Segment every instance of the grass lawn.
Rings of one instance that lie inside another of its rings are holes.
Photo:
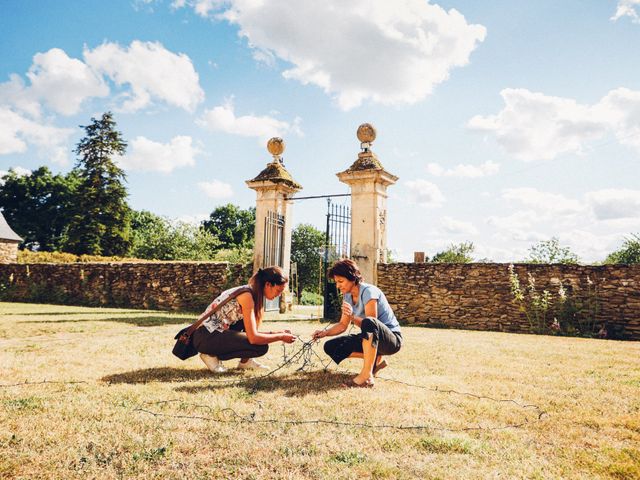
[[[294,361],[269,376],[233,370],[218,376],[209,373],[197,357],[183,362],[172,356],[173,334],[194,316],[160,312],[9,303],[0,303],[0,478],[71,479],[75,478],[276,479],[409,478],[432,479],[558,479],[640,479],[640,343],[438,329],[404,328],[405,347],[390,360],[373,389],[344,389],[341,384],[359,371],[360,362],[350,360],[325,370],[316,356],[315,365],[297,372],[302,363]],[[269,320],[264,329],[289,327],[307,341],[319,322]],[[264,361],[274,368],[283,363],[283,347],[274,343]],[[302,341],[287,347],[287,356],[300,350]],[[326,361],[320,344],[313,349]]]

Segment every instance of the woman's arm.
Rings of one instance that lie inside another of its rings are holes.
[[[246,292],[238,296],[237,298],[242,310],[244,325],[248,341],[252,344],[257,345],[262,345],[272,343],[278,341],[282,341],[286,343],[293,343],[297,337],[288,332],[268,333],[263,333],[259,332],[255,316],[253,299],[250,293]]]
[[[312,334],[312,339],[317,339],[322,338],[328,336],[334,336],[344,332],[348,327],[351,322],[351,316],[346,314],[344,310],[344,303],[343,308],[342,314],[340,320],[337,324],[332,325],[330,328],[316,331]]]
[[[365,317],[370,317],[377,318],[378,314],[377,313],[377,299],[370,299],[365,305],[364,311],[365,313]],[[352,318],[355,325],[360,327],[363,319],[362,317],[353,316]]]

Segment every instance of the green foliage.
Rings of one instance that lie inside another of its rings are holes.
[[[310,292],[306,290],[303,290],[300,296],[299,305],[323,305],[323,296],[320,294],[314,292]]]
[[[212,260],[219,245],[218,241],[211,233],[200,226],[190,224],[183,222],[173,222],[147,211],[134,211],[132,215],[131,229],[132,244],[130,255],[137,258],[152,260]]]
[[[434,263],[471,263],[473,259],[470,254],[474,251],[475,248],[472,242],[463,242],[459,244],[452,244],[444,251],[436,253],[430,261]]]
[[[116,124],[111,113],[107,112],[98,120],[92,117],[92,123],[84,127],[86,134],[77,145],[76,152],[79,157],[76,167],[79,180],[74,211],[64,241],[64,249],[72,253],[113,256],[126,254],[130,246],[130,209],[126,202],[127,193],[124,183],[126,179],[124,171],[115,164],[113,157],[125,154],[127,144],[122,138],[122,134],[116,130]]]
[[[42,263],[75,263],[98,262],[120,262],[124,260],[130,261],[136,259],[126,259],[122,257],[110,257],[86,255],[78,255],[61,252],[33,252],[26,250],[18,251],[18,256],[17,263],[25,264]]]
[[[298,281],[298,291],[296,293],[298,297],[305,291],[316,294],[320,293],[319,288],[320,277],[322,265],[321,249],[325,242],[325,234],[309,224],[299,224],[292,232],[291,261],[297,263]]]
[[[244,210],[237,206],[232,204],[228,204],[216,208],[210,215],[209,220],[205,220],[202,224],[204,228],[219,240],[219,248],[230,249],[246,247],[252,247],[255,230],[255,208],[251,208]]]
[[[640,235],[632,233],[631,238],[626,238],[622,246],[619,250],[615,251],[608,255],[604,263],[611,264],[640,264]]]
[[[227,262],[230,264],[236,264],[247,265],[253,263],[253,249],[248,247],[239,247],[232,249],[224,249],[216,251],[214,255],[213,260],[217,262]]]
[[[529,323],[531,332],[541,334],[550,332],[550,326],[547,321],[547,314],[551,306],[552,294],[546,289],[540,294],[537,289],[535,283],[535,278],[529,272],[528,277],[528,283],[525,289],[521,288],[518,275],[515,273],[514,266],[510,264],[509,269],[509,276],[511,291],[515,301],[518,305],[521,312],[524,313]]]
[[[586,288],[579,292],[574,290],[569,281],[561,281],[558,286],[558,291],[556,296],[546,289],[540,293],[537,288],[535,279],[532,274],[528,273],[528,280],[526,288],[522,288],[518,276],[515,272],[514,265],[509,265],[509,279],[513,300],[527,319],[532,333],[544,334],[555,333],[577,336],[594,337],[597,333],[597,318],[600,310],[597,284],[586,276]]]
[[[0,185],[0,206],[7,221],[14,231],[24,239],[21,248],[43,251],[52,251],[60,247],[64,231],[72,215],[72,206],[75,202],[77,185],[79,180],[74,170],[65,176],[61,175],[53,175],[48,168],[43,166],[35,170],[29,175],[19,175],[11,170],[3,178],[4,185]]]
[[[564,247],[560,246],[558,238],[553,237],[549,240],[545,241],[541,241],[529,248],[529,258],[525,259],[523,262],[541,264],[551,264],[555,263],[564,264],[577,264],[579,261],[579,257],[571,251],[569,247]]]

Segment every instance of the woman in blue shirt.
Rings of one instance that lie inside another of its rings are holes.
[[[361,274],[355,262],[349,259],[342,259],[334,264],[327,274],[334,279],[337,287],[343,294],[344,299],[340,321],[326,330],[317,330],[313,335],[314,339],[338,335],[344,332],[352,322],[361,329],[361,333],[343,336],[327,341],[324,345],[325,352],[338,364],[346,358],[363,358],[363,369],[348,386],[365,387],[373,387],[375,373],[388,365],[382,356],[396,353],[401,349],[402,339],[400,326],[383,292],[375,286],[363,282]]]

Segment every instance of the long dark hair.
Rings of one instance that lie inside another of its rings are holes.
[[[252,289],[252,295],[254,303],[254,311],[257,324],[261,321],[263,311],[264,293],[265,284],[268,282],[274,285],[281,285],[288,282],[288,278],[280,267],[276,266],[272,266],[260,269],[249,279],[249,284]]]
[[[358,286],[362,281],[362,276],[360,271],[357,265],[353,260],[345,258],[335,262],[332,267],[328,271],[328,276],[333,279],[336,276],[340,276],[345,278],[350,281],[352,281]]]

